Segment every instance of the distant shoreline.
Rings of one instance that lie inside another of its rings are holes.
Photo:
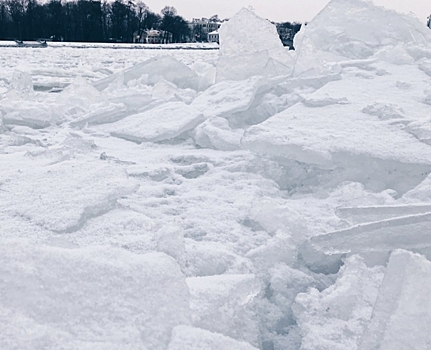
[[[46,47],[59,48],[71,48],[86,49],[90,48],[107,49],[130,49],[153,50],[219,50],[219,44],[209,43],[193,43],[171,44],[148,44],[126,43],[105,43],[71,42],[47,42],[48,46]],[[17,48],[30,48],[28,47],[21,47],[17,45],[14,41],[0,41],[0,47]]]

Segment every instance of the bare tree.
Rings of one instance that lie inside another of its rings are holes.
[[[161,11],[162,15],[164,16],[173,17],[177,15],[177,11],[175,7],[171,6],[165,6]]]

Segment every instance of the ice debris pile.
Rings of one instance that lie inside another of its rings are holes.
[[[126,63],[134,57],[132,51],[111,50],[109,56],[85,49],[78,56],[69,48],[28,49],[29,66],[0,72],[0,343],[2,349],[137,349],[160,350],[229,349],[247,350],[326,349],[428,349],[431,342],[429,327],[431,320],[430,290],[431,282],[431,32],[414,18],[390,11],[361,0],[334,0],[295,37],[295,53],[282,48],[273,25],[244,8],[220,29],[221,52],[155,52],[135,65]],[[3,54],[14,62],[19,52],[6,47]],[[57,62],[51,73],[44,65],[51,60]]]

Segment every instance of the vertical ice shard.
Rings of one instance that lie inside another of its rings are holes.
[[[275,26],[268,21],[259,17],[248,9],[243,8],[232,18],[228,22],[224,23],[220,29],[220,52],[221,56],[218,63],[216,81],[229,80],[242,80],[257,75],[271,76],[286,75],[290,75],[293,62],[287,48],[284,48],[280,40]]]
[[[174,328],[171,341],[169,345],[168,350],[211,350],[231,349],[240,350],[256,350],[258,349],[245,342],[241,342],[217,333],[210,332],[202,329],[186,326],[178,326]]]
[[[374,307],[371,321],[360,342],[359,350],[404,350],[411,349],[422,350],[431,349],[431,335],[430,331],[431,317],[431,263],[422,256],[398,249],[391,255],[385,276],[383,281]]]
[[[33,83],[31,74],[28,73],[23,71],[17,70],[15,70],[12,77],[10,84],[11,88],[22,96],[28,96],[28,95],[33,93]]]

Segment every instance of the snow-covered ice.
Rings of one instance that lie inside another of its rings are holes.
[[[0,61],[0,251],[0,349],[103,349],[192,350],[196,349],[281,350],[428,349],[431,343],[430,324],[431,194],[431,31],[415,18],[384,9],[362,0],[332,0],[295,38],[295,52],[283,48],[273,25],[246,8],[220,27],[220,50],[131,50],[135,46],[55,43],[44,49],[3,46]]]
[[[0,310],[1,344],[4,349],[22,348],[35,349],[39,348],[128,349],[166,349],[172,329],[177,325],[190,323],[189,293],[184,276],[175,260],[161,253],[152,253],[141,255],[130,253],[123,249],[103,246],[78,249],[29,244],[23,238],[19,241],[1,238],[1,265],[0,270],[2,295]]]

